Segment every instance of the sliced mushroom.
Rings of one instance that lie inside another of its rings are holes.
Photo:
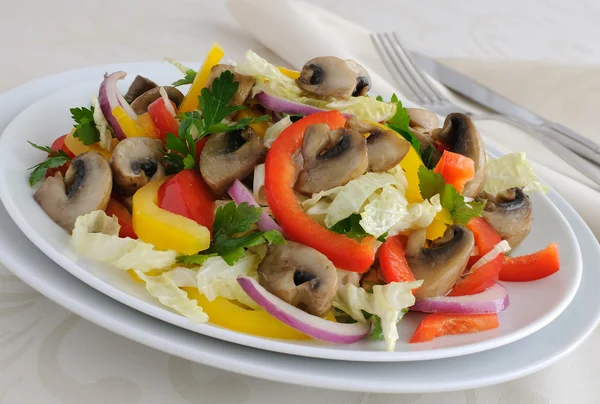
[[[134,137],[127,138],[118,143],[114,150],[110,160],[110,166],[112,170],[114,181],[117,186],[120,193],[125,196],[131,196],[140,188],[149,182],[153,179],[162,178],[165,174],[165,169],[162,154],[159,150],[163,148],[163,144],[160,140],[147,137]]]
[[[252,174],[256,165],[261,163],[264,159],[266,152],[261,139],[250,127],[249,128],[243,131],[236,131],[216,134],[209,136],[202,151],[199,164],[201,173],[207,184],[218,194],[224,194],[235,179],[242,180]]]
[[[76,220],[79,216],[87,214],[97,210],[105,210],[110,198],[112,187],[112,176],[110,168],[106,160],[98,152],[87,152],[79,155],[71,161],[70,166],[64,177],[59,172],[56,176],[47,178],[35,193],[34,198],[37,202],[53,221],[69,232],[73,230]]]
[[[356,86],[352,94],[353,97],[360,96],[365,96],[371,87],[371,79],[369,74],[363,66],[352,60],[345,60],[347,65],[353,72],[355,76],[356,80]]]
[[[461,113],[451,113],[446,118],[442,129],[433,130],[433,138],[437,141],[445,145],[449,146],[449,151],[460,154],[473,159],[475,167],[475,174],[472,180],[467,183],[462,194],[467,197],[475,197],[482,191],[486,176],[486,155],[482,139],[477,129],[470,118],[466,115]]]
[[[479,195],[478,200],[487,200],[483,213],[483,218],[493,227],[503,240],[507,241],[512,249],[516,248],[527,236],[530,232],[532,227],[532,207],[529,196],[524,193],[522,189],[518,188],[510,188],[494,196],[484,192]]]
[[[409,126],[411,131],[421,143],[421,152],[425,152],[429,147],[432,152],[431,158],[429,164],[430,168],[434,167],[441,157],[441,154],[435,146],[432,136],[432,132],[439,127],[439,120],[437,116],[434,112],[425,109],[411,108],[406,108],[410,119]]]
[[[336,268],[327,257],[315,249],[299,243],[289,241],[285,244],[270,246],[267,254],[257,269],[259,283],[269,291],[283,300],[309,313],[323,318],[331,309],[337,289],[338,278]]]
[[[296,82],[300,88],[308,92],[324,97],[332,97],[336,98],[347,99],[351,97],[357,88],[357,77],[352,69],[344,60],[331,56],[319,57],[309,60],[302,68],[300,75]]]
[[[340,128],[331,132],[326,124],[317,124],[308,126],[305,133],[301,151],[304,161],[303,169],[299,174],[294,188],[303,193],[312,195],[314,193],[340,186],[365,173],[369,164],[365,137],[353,129]]]
[[[207,84],[208,88],[212,89],[212,84],[215,78],[219,77],[225,71],[233,72],[234,80],[239,83],[237,92],[235,94],[232,98],[230,105],[237,106],[243,105],[250,93],[255,83],[255,79],[249,76],[243,75],[235,72],[235,66],[223,64],[218,64],[211,69]]]
[[[366,138],[369,164],[369,170],[377,172],[386,171],[396,166],[404,157],[408,152],[411,146],[409,142],[401,138],[396,132],[353,118],[346,120],[346,127],[355,130],[363,135],[369,132],[369,136]]]
[[[131,102],[131,106],[134,111],[137,115],[141,115],[147,111],[150,104],[160,98],[161,98],[160,89],[162,87],[157,86],[145,92],[137,97]],[[184,96],[177,88],[169,86],[162,86],[166,92],[169,99],[174,102],[177,107],[183,102]]]
[[[140,96],[144,93],[158,86],[159,85],[149,79],[139,75],[133,81],[124,97],[128,103],[132,103],[136,98]]]
[[[466,267],[474,246],[474,236],[470,230],[460,225],[449,226],[443,237],[433,241],[429,247],[424,247],[426,239],[426,230],[422,229],[411,232],[409,236],[406,251],[407,262],[415,277],[424,281],[422,286],[415,293],[415,297],[419,300],[435,297],[444,296],[454,285]]]

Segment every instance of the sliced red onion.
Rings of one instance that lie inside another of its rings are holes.
[[[109,74],[105,74],[104,79],[100,86],[98,100],[100,107],[105,118],[114,131],[116,137],[120,140],[125,139],[126,135],[115,118],[112,113],[114,108],[118,106],[122,107],[127,114],[134,120],[137,118],[136,114],[120,92],[117,87],[117,82],[126,77],[127,73],[122,71]]]
[[[261,206],[257,203],[249,189],[244,186],[237,178],[228,190],[228,193],[237,205],[245,202],[252,206],[260,207]],[[283,234],[283,229],[263,210],[260,218],[258,222],[258,227],[263,231],[276,230]]]
[[[506,288],[497,282],[495,285],[481,293],[463,296],[447,296],[427,299],[417,301],[409,310],[431,313],[473,314],[497,313],[506,309],[510,305],[508,294]]]
[[[297,115],[304,116],[319,112],[323,112],[327,110],[293,101],[272,95],[263,91],[255,95],[254,99],[265,108],[281,113],[286,113],[292,115]],[[348,118],[354,116],[351,114],[343,114]]]
[[[248,277],[238,277],[237,281],[242,288],[248,295],[253,300],[262,308],[274,317],[291,327],[303,333],[316,339],[332,343],[343,344],[350,344],[358,341],[364,338],[368,333],[370,329],[370,323],[359,322],[350,324],[338,323],[315,316],[305,312],[285,302],[269,292],[258,283],[258,281]]]

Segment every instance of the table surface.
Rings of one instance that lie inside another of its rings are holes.
[[[402,404],[520,404],[596,403],[599,391],[596,380],[600,367],[600,335],[597,330],[588,341],[569,356],[544,371],[516,381],[482,389],[439,394],[384,395],[337,392],[288,385],[235,375],[168,355],[136,343],[98,327],[60,307],[34,291],[0,265],[0,403],[165,403],[281,403],[284,397],[287,404],[313,403]],[[0,0],[0,48],[3,54],[1,61],[0,92],[35,78],[68,69],[109,63],[154,60],[169,56],[182,60],[198,60],[215,39],[228,44],[228,53],[236,57],[249,47],[269,57],[269,52],[242,31],[219,1],[91,0],[85,2],[65,0],[20,2]],[[434,0],[414,2],[389,0],[378,2],[378,8],[366,10],[362,1],[320,0],[318,5],[374,30],[394,30],[400,33],[407,46],[436,57],[478,59],[464,62],[494,69],[495,61],[542,61],[555,64],[596,66],[600,64],[600,29],[596,26],[600,16],[600,7],[597,1],[580,1],[576,8],[561,1],[503,1],[501,8],[496,1],[449,2]]]

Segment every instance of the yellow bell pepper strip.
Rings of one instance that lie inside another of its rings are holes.
[[[198,98],[201,92],[202,88],[206,87],[211,69],[218,64],[224,55],[224,51],[218,43],[214,43],[201,67],[195,77],[193,82],[180,107],[180,112],[190,112],[198,109],[199,102]]]
[[[222,297],[218,297],[211,302],[195,288],[181,288],[186,291],[189,297],[198,301],[198,303],[209,317],[211,322],[220,326],[233,330],[263,337],[295,340],[310,339],[306,335],[297,331],[273,317],[267,311],[247,309]]]
[[[125,134],[127,138],[136,137],[146,137],[148,136],[145,130],[138,125],[135,120],[130,117],[121,106],[117,106],[112,110],[112,114]]]
[[[299,78],[300,76],[300,72],[298,71],[288,69],[284,67],[277,67],[277,68],[280,72],[286,76],[295,80]]]
[[[426,233],[426,238],[429,240],[434,240],[438,238],[443,236],[448,226],[453,225],[453,220],[450,213],[447,209],[443,209],[437,213],[432,222],[427,228]]]
[[[235,116],[235,120],[238,121],[244,118],[255,118],[264,115],[258,109],[254,108],[248,108],[239,111]],[[249,125],[259,137],[263,137],[266,131],[270,126],[268,122],[258,122],[260,123],[251,124]]]
[[[86,145],[74,136],[74,130],[72,130],[66,137],[64,141],[66,147],[76,156],[82,154],[86,152],[93,151],[97,152],[103,156],[107,160],[109,160],[112,154],[112,152],[102,148],[98,144]],[[119,143],[118,139],[114,138],[113,141],[113,145],[112,150]]]
[[[140,127],[146,132],[146,136],[157,139],[160,137],[159,131],[156,127],[149,113],[147,112],[142,114],[137,117],[136,123]]]
[[[158,189],[167,178],[152,181],[141,188],[134,194],[132,211],[133,227],[135,232],[141,240],[153,244],[156,248],[164,250],[173,250],[186,255],[192,255],[208,248],[210,243],[210,232],[207,228],[188,218],[169,212],[158,207]]]

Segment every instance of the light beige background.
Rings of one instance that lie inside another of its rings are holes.
[[[475,390],[441,394],[383,395],[336,392],[286,385],[240,376],[191,363],[145,347],[89,323],[43,297],[24,284],[0,265],[0,403],[96,404],[113,403],[196,403],[269,404],[274,403],[441,404],[537,404],[598,403],[600,394],[597,378],[600,373],[600,336],[596,330],[590,340],[568,357],[544,371],[511,383]],[[521,102],[548,116],[558,115],[562,105],[578,105],[573,114],[559,116],[560,120],[591,137],[596,137],[596,116],[600,103],[594,96],[582,100],[579,94],[600,91],[600,27],[600,4],[592,0],[573,3],[554,1],[396,1],[363,1],[323,0],[313,2],[371,29],[399,31],[407,46],[433,56],[452,59],[452,64],[510,95],[518,95]],[[228,55],[235,59],[248,47],[268,56],[268,51],[245,34],[227,14],[224,5],[218,1],[98,0],[42,0],[28,1],[0,0],[0,92],[34,78],[71,68],[118,62],[156,60],[168,55],[182,60],[200,60],[214,39],[227,45]],[[523,84],[509,85],[510,81],[535,85],[536,91],[523,91]],[[556,97],[552,87],[567,91]]]

